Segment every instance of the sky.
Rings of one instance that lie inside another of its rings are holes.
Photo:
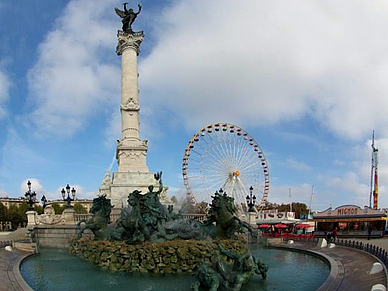
[[[138,59],[139,69],[141,137],[149,140],[147,163],[151,172],[163,171],[164,183],[170,187],[169,195],[185,196],[181,170],[183,154],[190,139],[201,128],[209,124],[220,122],[236,124],[249,133],[261,147],[268,161],[271,184],[268,200],[275,203],[303,202],[309,206],[313,184],[315,188],[312,207],[315,211],[347,204],[355,204],[362,207],[369,204],[372,130],[375,130],[375,144],[379,151],[379,207],[387,207],[388,165],[388,40],[386,31],[388,26],[388,3],[384,1],[350,1],[222,0],[206,1],[160,0],[128,3],[135,11],[139,2],[144,7],[132,28],[137,31],[144,30],[145,36]],[[28,1],[24,0],[0,0],[0,196],[19,197],[27,190],[26,181],[31,180],[32,190],[51,199],[60,199],[60,189],[68,184],[76,188],[79,198],[95,198],[107,169],[116,170],[115,155],[116,141],[121,135],[120,98],[121,58],[115,54],[117,30],[121,29],[121,22],[113,7],[122,7],[122,3],[115,0]]]

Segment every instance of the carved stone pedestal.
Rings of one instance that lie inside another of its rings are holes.
[[[36,211],[31,210],[26,212],[27,218],[27,227],[28,229],[33,228],[36,224],[36,219],[35,219],[37,215],[38,215]]]
[[[100,194],[105,194],[110,199],[112,204],[116,208],[120,208],[128,206],[127,198],[128,200],[128,194],[135,190],[139,190],[144,194],[148,192],[148,187],[152,184],[156,190],[159,186],[158,180],[155,180],[153,173],[129,172],[114,172],[112,181],[109,182],[109,184],[103,184],[100,188]],[[167,193],[168,187],[164,187],[163,191],[160,195],[160,202],[165,205],[173,205],[173,202],[168,198]]]
[[[67,208],[63,211],[63,215],[65,220],[65,224],[68,225],[75,225],[75,212],[74,208]]]

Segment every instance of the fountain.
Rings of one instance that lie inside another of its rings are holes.
[[[110,270],[117,270],[130,272],[171,273],[193,272],[197,280],[192,286],[192,290],[216,290],[222,285],[237,291],[257,273],[265,280],[268,268],[260,259],[256,259],[251,253],[246,244],[237,234],[247,231],[253,236],[258,236],[250,225],[242,221],[234,215],[237,210],[234,203],[234,198],[230,197],[221,190],[214,194],[208,217],[205,222],[187,219],[173,213],[171,206],[169,211],[159,200],[159,195],[163,189],[162,172],[153,175],[159,184],[159,189],[155,192],[153,185],[149,186],[149,192],[141,195],[141,191],[135,190],[128,195],[128,203],[132,209],[122,208],[121,217],[114,225],[108,225],[110,213],[112,208],[110,201],[105,195],[94,199],[91,210],[93,217],[87,221],[79,221],[81,228],[77,239],[73,239],[70,243],[69,252],[79,256],[92,263]],[[94,235],[94,239],[81,237],[86,229],[90,229]]]
[[[82,290],[128,290],[128,286],[133,290],[203,290],[284,290],[286,285],[288,290],[315,289],[322,284],[329,272],[328,265],[323,260],[304,254],[278,250],[268,250],[258,249],[254,246],[249,247],[242,236],[247,234],[255,237],[258,233],[247,223],[242,221],[235,215],[236,209],[233,198],[228,196],[222,189],[214,194],[207,218],[204,222],[185,218],[160,202],[162,198],[167,202],[166,189],[162,182],[162,172],[154,174],[149,173],[145,158],[148,147],[146,140],[139,141],[139,112],[137,74],[137,57],[144,33],[132,31],[132,24],[141,10],[141,5],[136,13],[124,5],[124,11],[116,8],[116,13],[122,18],[123,30],[118,32],[118,44],[116,52],[123,57],[122,79],[122,100],[121,105],[123,137],[118,141],[117,152],[118,170],[111,179],[109,172],[104,178],[99,197],[95,198],[91,210],[92,218],[78,222],[78,237],[70,241],[68,250],[42,249],[40,255],[27,258],[21,266],[20,270],[24,278],[34,289],[43,291]],[[111,212],[121,212],[121,217],[113,224],[109,223]],[[268,265],[258,257],[265,257],[265,262],[271,262],[271,268],[275,268],[276,272],[268,272]],[[89,229],[95,237],[84,237],[84,232]],[[299,268],[304,267],[303,271],[298,271],[294,264],[297,260]],[[37,216],[31,214],[31,222]],[[129,205],[120,209],[116,206]]]
[[[105,195],[94,199],[91,211],[95,214],[90,220],[81,222],[79,237],[71,240],[69,250],[58,250],[42,249],[40,255],[28,258],[21,266],[21,272],[26,281],[35,289],[44,291],[81,290],[126,290],[130,284],[132,290],[243,290],[284,290],[286,285],[288,290],[315,290],[322,284],[329,272],[329,266],[321,259],[302,253],[271,249],[264,250],[255,246],[248,246],[239,234],[243,229],[255,236],[256,232],[233,215],[235,208],[233,199],[221,190],[214,194],[208,217],[205,222],[184,219],[179,214],[175,214],[160,203],[151,186],[149,192],[143,195],[136,190],[129,194],[128,199],[132,209],[123,209],[121,218],[113,225],[109,225],[109,213],[112,207]],[[95,235],[94,239],[83,237],[83,231],[89,227]],[[268,272],[268,266],[258,257],[265,258],[266,263],[270,262],[273,272]],[[162,174],[158,173],[156,176],[162,188]],[[84,278],[94,278],[89,281]],[[297,261],[298,268],[294,268]]]

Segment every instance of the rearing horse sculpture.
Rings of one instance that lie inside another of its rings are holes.
[[[227,196],[221,188],[220,191],[215,193],[215,197],[214,195],[209,213],[209,219],[205,223],[205,225],[210,226],[215,222],[215,227],[212,231],[212,237],[219,238],[236,239],[236,233],[242,233],[244,228],[248,230],[252,236],[256,237],[257,234],[251,226],[247,223],[242,221],[234,215],[236,213],[236,209],[234,205],[234,198]]]
[[[104,240],[108,238],[109,234],[108,224],[110,223],[110,214],[113,207],[111,204],[110,199],[106,199],[106,195],[104,195],[97,198],[93,199],[93,203],[90,212],[92,216],[89,220],[83,219],[79,221],[77,225],[80,226],[83,222],[85,225],[80,227],[80,231],[78,234],[78,238],[81,238],[85,229],[90,229],[95,236],[95,240]]]

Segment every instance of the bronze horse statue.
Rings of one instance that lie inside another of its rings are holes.
[[[108,224],[110,223],[110,214],[113,207],[111,204],[110,199],[106,199],[106,195],[104,195],[93,199],[92,209],[91,207],[90,212],[92,216],[89,220],[83,219],[79,221],[77,225],[80,227],[80,231],[78,234],[78,238],[82,237],[83,233],[86,229],[90,229],[95,236],[95,240],[104,240],[108,238],[109,234]],[[82,222],[86,225],[81,226]]]
[[[208,220],[204,224],[205,226],[210,227],[211,234],[213,238],[236,239],[236,233],[242,233],[244,232],[243,228],[247,229],[253,237],[257,237],[257,232],[247,223],[242,221],[237,217],[235,216],[236,210],[234,203],[234,198],[230,197],[220,189],[213,197],[212,203],[210,206],[209,216]],[[213,228],[212,226],[215,221],[215,227]]]

